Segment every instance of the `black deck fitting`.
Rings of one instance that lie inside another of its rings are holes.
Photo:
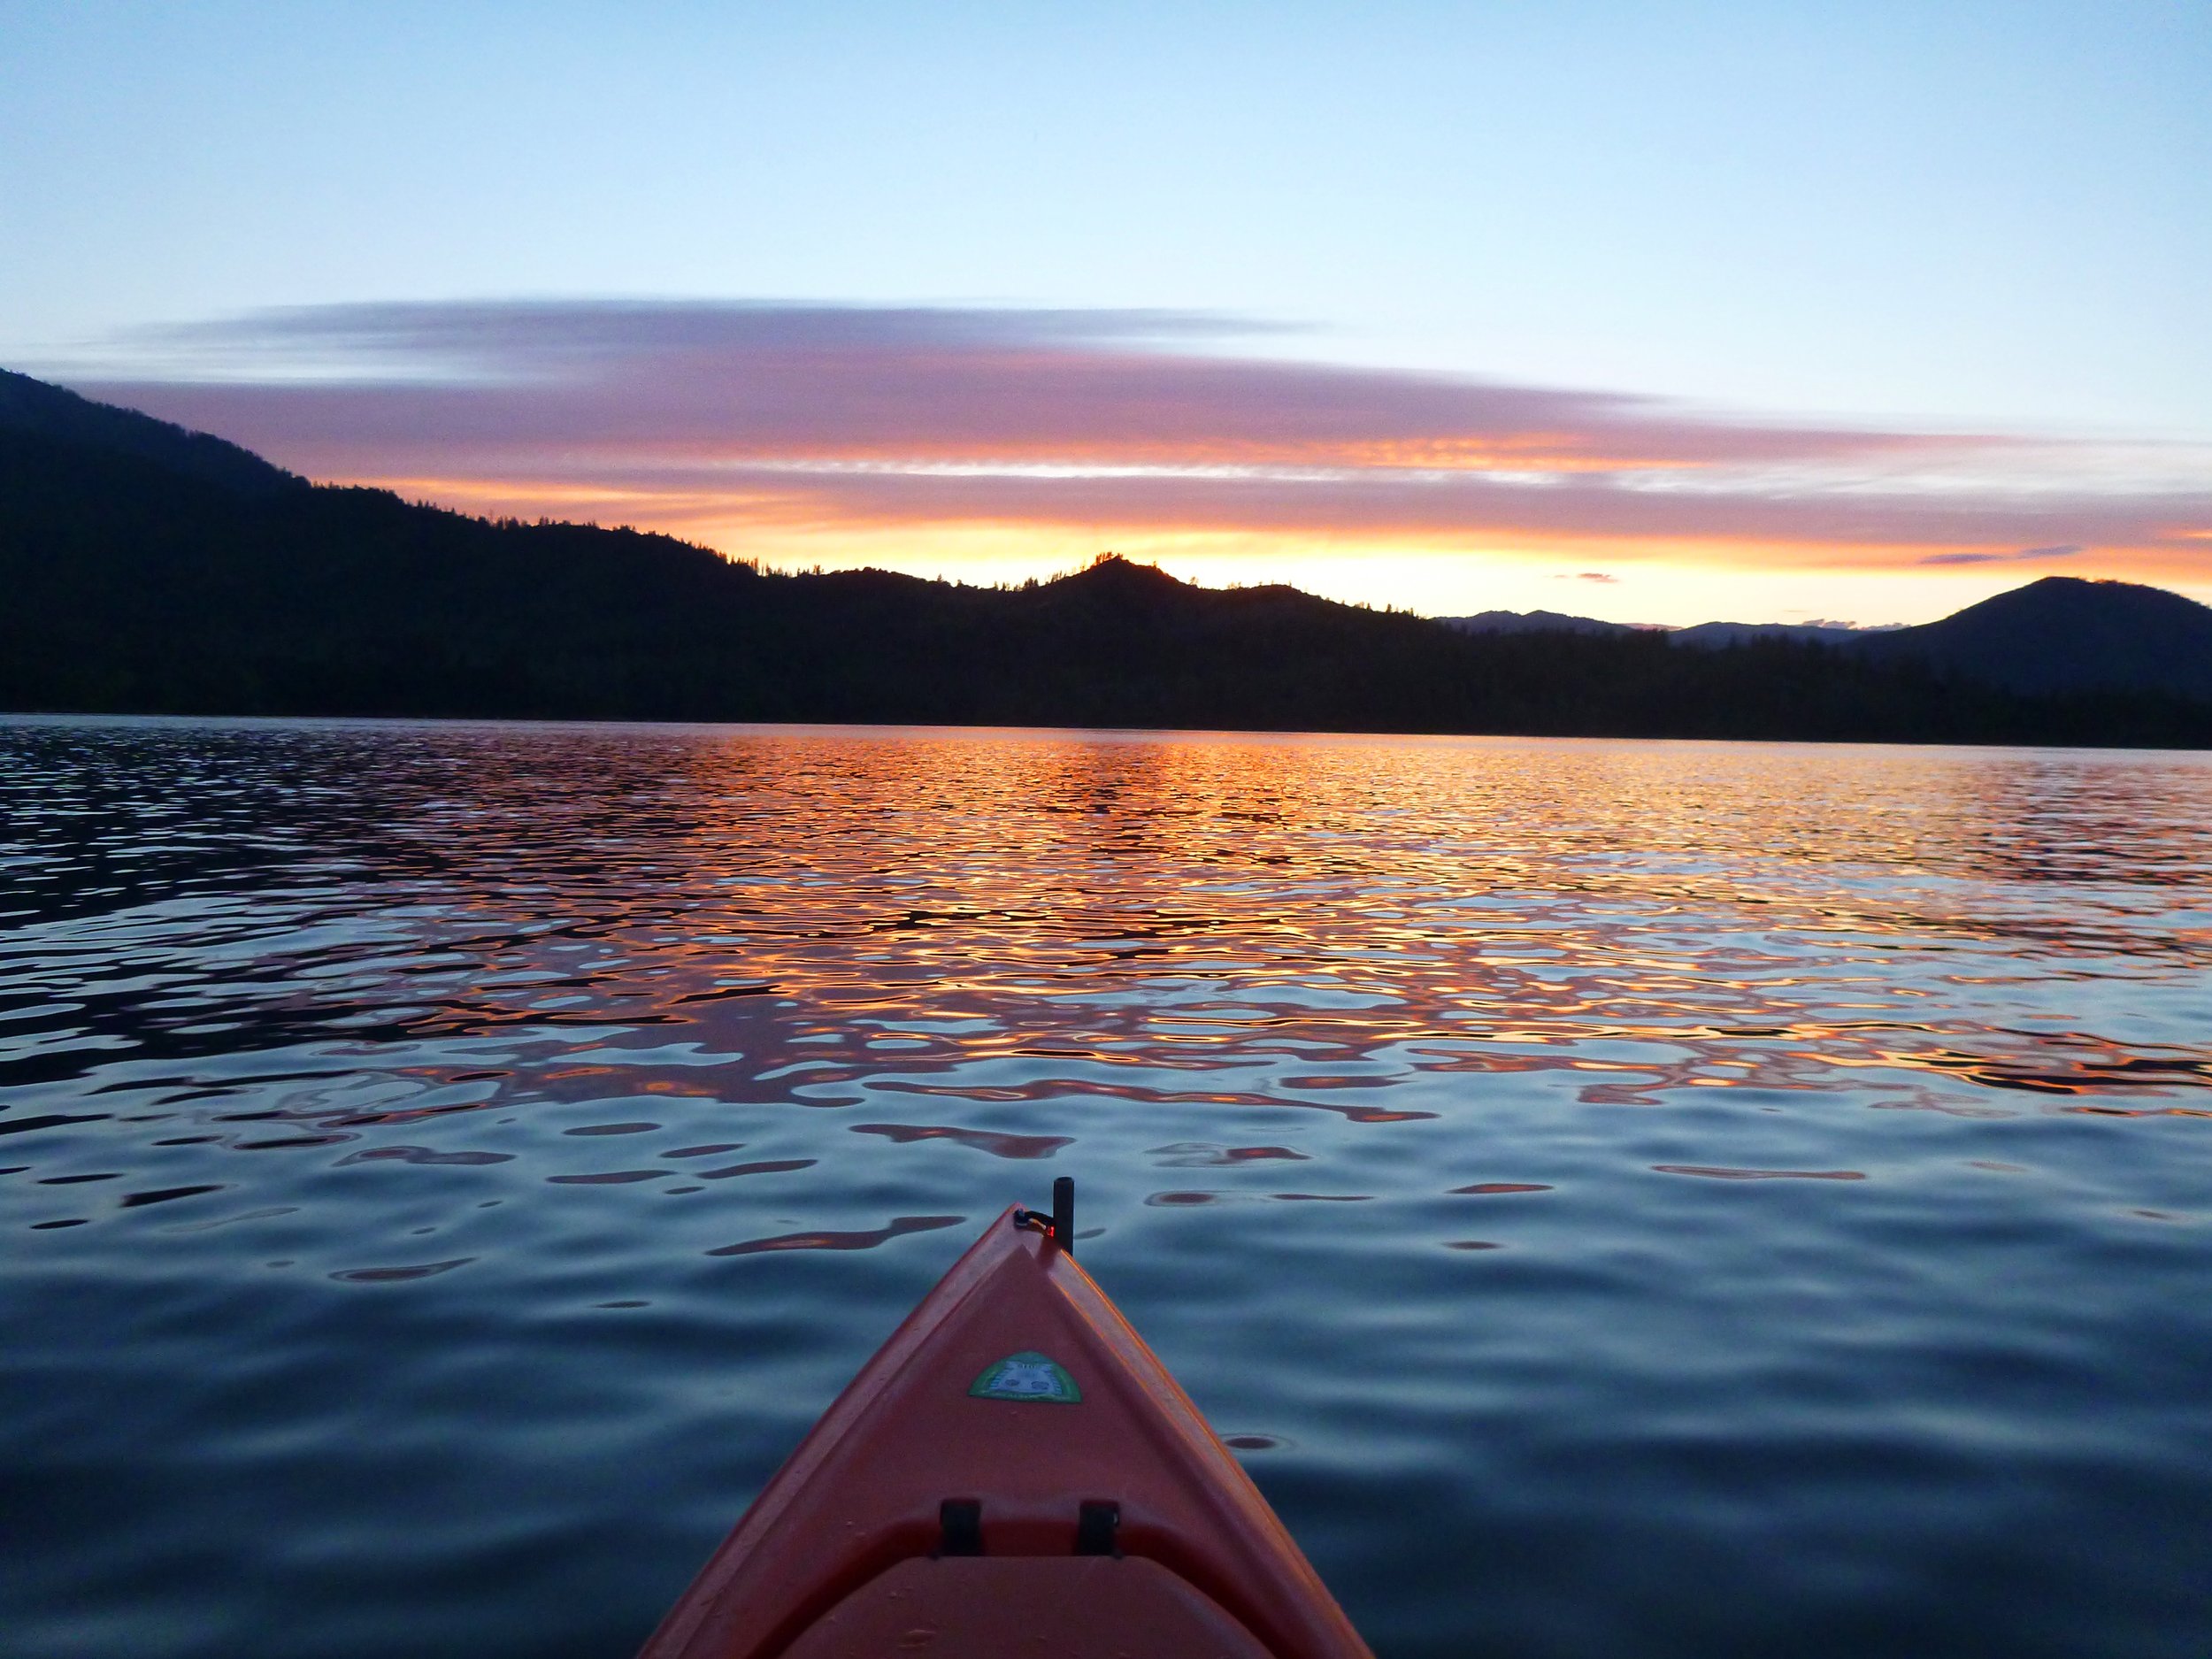
[[[1121,1554],[1118,1545],[1119,1514],[1118,1503],[1110,1502],[1086,1501],[1079,1505],[1075,1554],[1081,1555],[1099,1555],[1118,1557]]]
[[[940,1556],[979,1556],[984,1553],[980,1526],[980,1501],[949,1499],[941,1503],[941,1541],[935,1554]]]
[[[1074,1179],[1066,1176],[1055,1179],[1052,1189],[1053,1205],[1052,1236],[1062,1250],[1071,1256],[1074,1254],[1075,1227]]]

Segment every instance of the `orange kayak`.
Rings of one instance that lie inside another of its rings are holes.
[[[646,1644],[641,1659],[953,1659],[1033,1654],[1069,1659],[1371,1659],[1368,1650],[1258,1491],[1157,1359],[1073,1257],[1071,1182],[1056,1182],[1054,1217],[1011,1208],[986,1231],[851,1383],[770,1483]]]

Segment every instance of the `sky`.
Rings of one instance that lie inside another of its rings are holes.
[[[655,526],[777,566],[873,565],[975,581],[1054,574],[1110,549],[1210,583],[1276,581],[1432,614],[1544,608],[1628,620],[1924,620],[2047,572],[2145,580],[2212,600],[2212,8],[2189,4],[1236,5],[1041,8],[1005,5],[108,4],[0,1],[0,363],[236,440],[318,480],[373,482],[468,511]]]

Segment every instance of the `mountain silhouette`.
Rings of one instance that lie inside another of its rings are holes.
[[[138,457],[177,474],[248,495],[263,495],[305,482],[242,447],[208,434],[196,433],[134,411],[95,402],[69,390],[0,368],[0,435],[38,436]]]
[[[1890,663],[1911,660],[1955,679],[2041,695],[2102,690],[2152,692],[2212,702],[2212,608],[2154,586],[2053,575],[1993,597],[1932,623],[1901,628],[1860,629],[1831,625],[1710,622],[1663,632],[1671,645],[1714,649],[1785,641],[1824,646]],[[1494,611],[1440,620],[1469,633],[1628,633],[1632,626],[1547,611]]]
[[[2153,586],[2052,575],[1978,603],[1936,622],[1883,634],[1854,635],[1849,649],[1879,659],[1914,658],[1962,678],[2038,694],[2098,688],[2164,691],[2212,701],[2212,608]]]
[[[769,573],[664,535],[565,523],[491,521],[405,502],[384,490],[311,485],[234,446],[9,374],[0,387],[0,705],[16,710],[827,721],[2212,746],[2212,699],[2201,693],[2200,606],[2152,590],[2073,583],[2047,603],[2044,582],[1923,629],[1854,638],[1847,649],[1763,636],[1722,649],[1680,649],[1658,630],[1472,632],[1401,613],[1334,603],[1282,586],[1207,590],[1110,555],[1061,580],[988,589],[879,572]],[[2125,658],[2137,621],[2137,659],[2183,666],[2110,683],[2084,664]],[[2065,618],[2101,620],[2070,658]]]

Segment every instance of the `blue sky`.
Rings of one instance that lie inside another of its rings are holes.
[[[353,303],[594,300],[1170,311],[1224,319],[1178,350],[1649,399],[1722,419],[2044,440],[2086,491],[2144,488],[2177,502],[2179,556],[2090,545],[2083,558],[2188,588],[2212,584],[2189,563],[2212,447],[2212,7],[2194,5],[1118,7],[1072,17],[1010,6],[0,5],[0,362],[193,411],[170,381],[360,375],[361,363],[286,357],[249,326],[203,337],[181,369],[170,326]],[[817,525],[809,534],[871,560],[997,573],[1110,535],[1218,572],[1281,571],[1338,592],[1452,609],[1468,596],[1561,604],[1551,582],[1594,550],[1331,528],[1293,547],[1275,530],[1180,544],[1110,512],[1026,538],[997,521]],[[1841,543],[1830,562],[1625,544],[1599,611],[1694,610],[1726,571],[1769,615],[1855,609],[1893,620],[2006,584],[1990,567],[1881,559]],[[498,503],[499,479],[427,477],[325,435],[312,459],[467,504]],[[738,550],[803,551],[804,534],[715,518],[709,539]],[[236,434],[282,452],[249,418]]]

